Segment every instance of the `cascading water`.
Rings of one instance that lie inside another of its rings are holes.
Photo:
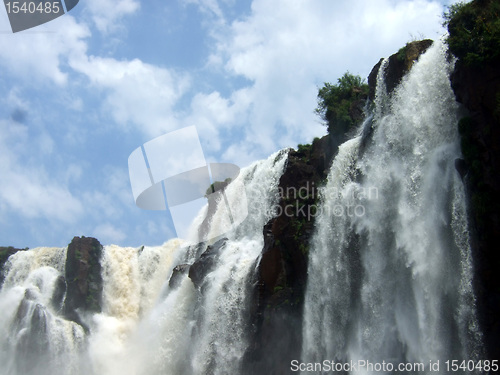
[[[68,374],[77,373],[81,365],[79,351],[84,345],[85,338],[83,328],[77,324],[58,317],[63,297],[60,292],[61,276],[64,272],[66,253],[66,248],[38,248],[30,251],[21,251],[11,256],[7,262],[5,271],[6,277],[0,295],[0,374],[7,374],[46,375],[59,372]]]
[[[384,75],[388,61],[384,59],[379,70],[374,108],[357,136],[341,145],[329,172],[327,184],[321,191],[321,204],[309,250],[308,277],[302,325],[302,362],[313,363],[331,360],[341,363],[368,361],[372,363],[423,363],[427,367],[418,373],[430,373],[429,364],[450,359],[482,359],[481,338],[476,319],[463,185],[454,167],[454,160],[460,156],[459,140],[456,128],[459,112],[448,79],[452,67],[442,42],[435,42],[413,67],[396,90],[390,96],[385,88]],[[125,248],[112,245],[104,247],[101,260],[103,287],[101,313],[76,312],[86,328],[64,318],[66,248],[40,248],[16,253],[10,257],[4,268],[5,279],[0,294],[0,375],[118,375],[237,374],[242,372],[242,359],[249,347],[253,280],[264,245],[263,228],[270,220],[279,198],[278,184],[287,160],[287,151],[281,151],[244,169],[212,206],[204,208],[194,222],[191,241],[199,235],[211,240],[192,247],[177,238],[157,247]],[[248,216],[240,225],[220,237],[216,237],[228,223],[226,202],[237,202],[244,192],[248,202]],[[367,368],[358,368],[359,373],[375,372]]]
[[[212,242],[186,248],[181,240],[172,240],[159,247],[124,248],[113,245],[104,247],[101,261],[103,285],[103,312],[95,314],[81,313],[80,319],[90,328],[87,336],[81,326],[62,317],[61,307],[64,299],[57,291],[65,273],[66,249],[42,248],[19,252],[9,258],[5,271],[6,277],[0,293],[0,375],[91,374],[99,375],[184,374],[237,374],[247,345],[246,338],[250,317],[244,307],[249,301],[251,287],[250,282],[263,246],[263,227],[273,215],[272,208],[278,200],[278,183],[288,156],[284,150],[241,170],[237,178],[241,183],[231,183],[224,191],[230,202],[238,199],[244,188],[249,204],[247,220],[221,238],[213,267],[196,288],[187,274],[180,275],[174,286],[168,284],[175,265],[194,262]],[[227,214],[225,206],[217,203],[208,231],[221,233],[215,226],[224,221],[220,216]],[[194,222],[201,225],[205,209]]]
[[[262,228],[272,217],[272,207],[276,204],[279,197],[277,188],[288,154],[282,151],[273,155],[263,162],[248,168],[241,174],[250,206],[247,219],[231,233],[225,234],[229,239],[220,250],[219,258],[216,268],[205,278],[202,287],[203,291],[201,304],[197,314],[198,325],[195,336],[195,346],[191,373],[235,374],[240,372],[240,363],[247,345],[247,323],[249,319],[246,309],[251,288],[250,281],[256,266],[256,262],[260,255],[264,244]],[[231,202],[231,195],[239,195],[238,191],[228,189],[226,193]]]
[[[365,149],[360,149],[360,136],[342,145],[332,165],[327,184],[322,193],[322,204],[311,246],[303,325],[303,362],[310,363],[332,360],[341,363],[364,361],[379,364],[383,361],[397,364],[424,363],[426,369],[421,373],[433,373],[428,364],[441,361],[441,373],[446,360],[481,359],[481,339],[475,315],[475,302],[471,286],[472,274],[466,219],[463,185],[453,163],[460,155],[457,127],[459,109],[450,86],[449,77],[453,64],[448,62],[444,43],[436,42],[420,58],[390,98],[380,86],[372,123],[372,139],[367,141]],[[378,83],[383,82],[384,62],[379,71]],[[374,371],[364,367],[356,369],[361,373],[370,373]],[[379,373],[391,373],[390,369]]]

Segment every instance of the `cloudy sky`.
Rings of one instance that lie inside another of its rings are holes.
[[[327,132],[314,113],[317,90],[325,81],[334,82],[346,71],[366,77],[379,59],[395,52],[409,40],[426,37],[435,39],[444,33],[441,15],[449,0],[211,0],[82,0],[71,12],[44,25],[13,34],[4,7],[0,12],[0,244],[20,247],[65,246],[75,235],[96,236],[102,243],[132,246],[160,244],[176,235],[168,212],[141,210],[135,205],[128,174],[128,158],[132,151],[146,142],[171,131],[192,125],[196,126],[206,159],[211,162],[230,162],[242,167],[281,148],[309,142],[315,137]]]

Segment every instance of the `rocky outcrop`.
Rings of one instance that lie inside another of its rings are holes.
[[[102,282],[100,258],[101,259],[103,247],[97,239],[89,237],[74,237],[67,249],[66,268],[65,277],[67,286],[66,297],[63,309],[63,313],[68,319],[72,320],[85,327],[76,311],[81,310],[93,312],[100,312],[102,309],[102,291],[103,287]]]
[[[250,312],[252,319],[251,345],[245,356],[243,367],[248,374],[262,373],[271,374],[279,374],[288,373],[290,360],[300,358],[302,313],[307,275],[307,263],[310,239],[313,231],[318,201],[318,186],[325,180],[332,159],[343,139],[328,135],[320,139],[315,139],[312,145],[299,147],[298,151],[290,151],[286,167],[279,183],[280,197],[278,215],[267,223],[263,229],[264,246],[258,266],[258,272],[254,281],[256,286]],[[280,364],[273,362],[271,358],[281,358]]]
[[[451,82],[457,99],[470,113],[459,122],[463,158],[462,169],[468,197],[469,219],[472,234],[471,239],[475,272],[474,285],[482,329],[489,359],[500,358],[500,280],[497,273],[500,268],[500,253],[497,248],[500,241],[500,76],[500,60],[486,62],[480,65],[468,65],[459,60],[451,77]]]
[[[2,285],[5,278],[4,270],[4,266],[10,256],[14,254],[19,251],[23,251],[28,249],[29,248],[21,249],[15,248],[11,246],[7,247],[0,247],[0,286]]]
[[[53,308],[56,312],[61,312],[64,306],[64,302],[66,294],[66,281],[65,277],[60,275],[56,280],[55,285],[54,291],[52,295],[51,302],[51,304]]]
[[[188,276],[193,282],[196,287],[201,287],[203,280],[208,273],[212,270],[217,260],[219,253],[220,249],[226,244],[227,238],[222,238],[214,243],[213,245],[209,245],[204,253],[196,260],[194,264],[189,267],[189,271]]]
[[[409,72],[414,63],[418,60],[419,56],[422,54],[432,45],[433,41],[428,39],[419,41],[415,41],[408,43],[396,53],[390,56],[385,73],[385,80],[387,91],[389,94],[398,86],[405,74]],[[374,66],[368,77],[369,91],[369,96],[370,100],[373,100],[375,96],[376,84],[376,79],[381,65],[382,59]]]
[[[188,264],[182,264],[175,266],[172,271],[172,273],[169,280],[169,287],[171,288],[175,288],[179,285],[181,281],[181,277],[189,272],[190,265]]]
[[[40,304],[34,302],[29,290],[27,289],[24,297],[19,306],[14,319],[14,324],[19,331],[19,335],[15,349],[19,353],[14,359],[15,374],[31,375],[40,374],[40,364],[45,363],[50,354],[50,341],[47,330],[47,319],[48,313],[45,307]]]
[[[318,188],[326,178],[332,159],[338,151],[338,146],[349,138],[348,129],[337,128],[330,129],[330,133],[321,139],[317,139],[310,145],[299,145],[298,151],[290,151],[287,165],[279,183],[280,194],[279,215],[266,224],[263,231],[264,245],[255,281],[256,287],[251,315],[253,329],[250,347],[246,354],[243,367],[248,374],[260,373],[273,374],[289,373],[290,360],[299,358],[302,339],[302,315],[306,282],[309,245],[314,226],[318,201]],[[388,92],[392,92],[422,53],[432,45],[431,39],[409,43],[397,53],[390,57],[385,76]],[[364,108],[366,103],[363,99],[352,104],[348,114],[358,126],[365,118]],[[381,64],[381,60],[373,69],[369,78],[369,98],[373,99],[375,95],[376,77]],[[352,240],[352,256],[356,258],[359,238],[354,236]],[[271,358],[280,358],[282,363],[274,363]],[[354,258],[353,264],[359,264]]]
[[[499,44],[500,40],[500,28],[498,22],[498,0],[475,0],[455,5],[452,11],[444,15],[449,33],[447,40],[450,52],[458,59],[451,77],[451,84],[458,102],[462,103],[468,111],[458,123],[463,159],[456,166],[463,177],[468,201],[468,214],[474,271],[473,285],[475,292],[480,326],[482,331],[488,359],[496,359],[500,357],[500,278],[498,272],[500,268],[500,254],[497,247],[500,242],[500,66]]]

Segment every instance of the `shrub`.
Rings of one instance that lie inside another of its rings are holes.
[[[362,78],[346,72],[342,77],[338,79],[337,84],[325,83],[323,87],[319,89],[318,96],[318,105],[315,111],[326,123],[329,132],[336,131],[344,132],[350,129],[356,122],[351,113],[351,109],[354,103],[360,100],[364,100],[367,96],[369,90],[368,86]]]
[[[467,65],[479,65],[484,62],[490,61],[500,57],[500,2],[497,0],[476,0],[469,3],[458,3],[450,6],[443,16],[444,20],[444,25],[448,27],[449,34],[447,41],[450,51]]]

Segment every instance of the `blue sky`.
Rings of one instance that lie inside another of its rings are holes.
[[[311,0],[163,0],[81,0],[71,12],[49,23],[12,35],[5,9],[0,10],[0,245],[21,247],[64,246],[76,235],[95,236],[104,244],[132,246],[161,244],[175,235],[170,217],[165,211],[143,211],[135,205],[130,185],[127,161],[131,152],[153,138],[183,127],[195,125],[207,160],[211,162],[229,162],[243,167],[282,148],[308,142],[327,133],[314,112],[317,90],[325,81],[334,82],[346,71],[366,77],[380,58],[394,53],[410,39],[426,37],[436,40],[443,32],[441,15],[447,2],[426,0],[351,0],[347,1]]]

